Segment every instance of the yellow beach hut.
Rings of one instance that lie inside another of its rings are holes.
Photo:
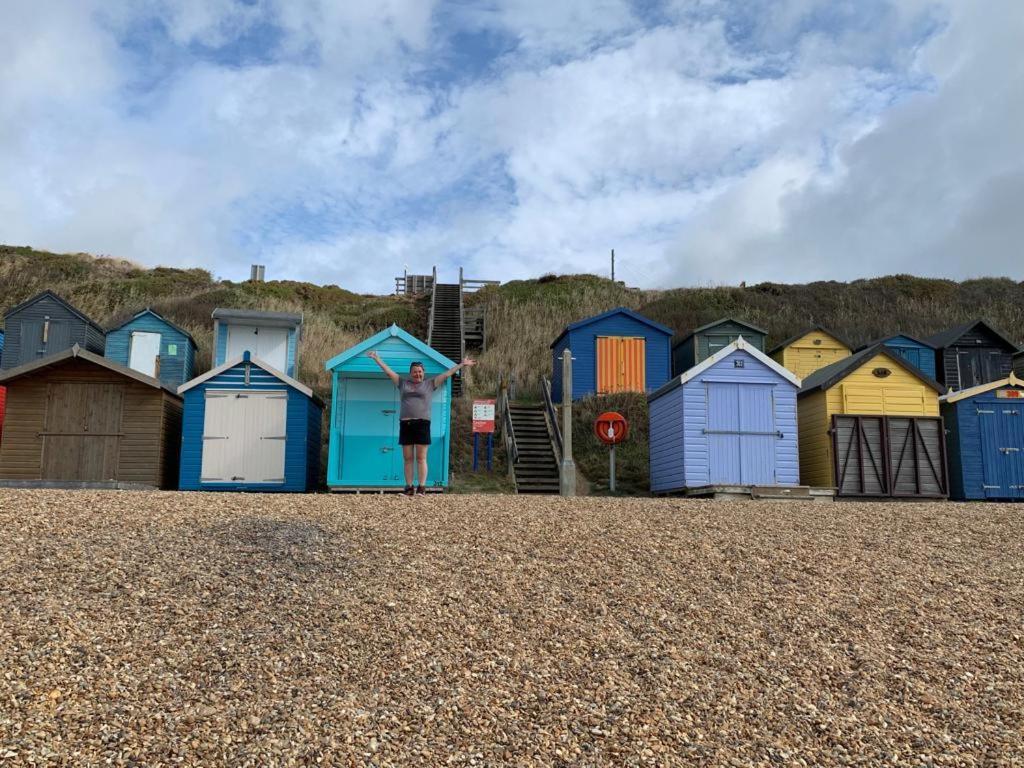
[[[948,495],[945,435],[939,409],[940,385],[882,345],[875,345],[816,371],[804,379],[798,398],[799,449],[802,484],[835,487],[839,496],[864,496],[942,498]]]
[[[769,356],[802,379],[819,369],[850,356],[853,349],[836,334],[821,326],[815,326],[782,342],[770,350]]]

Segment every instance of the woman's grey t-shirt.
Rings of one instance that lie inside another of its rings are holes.
[[[418,384],[409,378],[401,378],[398,386],[401,397],[400,420],[413,419],[431,420],[431,411],[432,397],[435,390],[434,377],[428,377]]]

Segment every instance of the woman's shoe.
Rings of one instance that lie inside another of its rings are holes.
[[[426,487],[422,485],[421,485],[417,487],[416,491],[416,495],[421,495],[425,496],[426,494]]]
[[[403,491],[403,494],[410,497],[415,495],[415,490],[413,486],[409,485],[406,485]]]

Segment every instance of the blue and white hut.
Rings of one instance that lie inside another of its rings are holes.
[[[247,351],[254,357],[290,377],[297,377],[299,345],[303,319],[301,314],[259,311],[242,309],[216,308],[212,315],[214,322],[214,338],[213,363],[215,367],[240,356]]]
[[[107,332],[105,356],[115,362],[159,380],[164,384],[174,389],[191,380],[194,375],[194,364],[197,345],[190,333],[148,308]]]

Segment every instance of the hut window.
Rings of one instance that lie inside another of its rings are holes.
[[[50,323],[49,317],[48,316],[44,318],[44,320],[42,339],[43,344],[46,344],[48,341],[48,335]]]
[[[821,339],[814,339],[813,342],[814,345],[821,345],[822,341]]]
[[[872,374],[876,377],[881,378],[885,378],[891,375],[892,371],[887,368],[880,367],[873,369]]]
[[[168,356],[177,356],[178,352],[177,351],[177,344],[168,344]]]

